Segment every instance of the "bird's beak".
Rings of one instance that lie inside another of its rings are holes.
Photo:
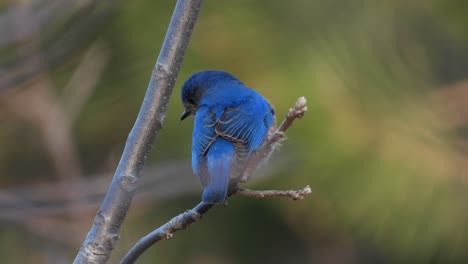
[[[180,120],[183,120],[191,114],[189,110],[187,109],[185,109],[181,116]]]

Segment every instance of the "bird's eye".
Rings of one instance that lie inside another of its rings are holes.
[[[187,101],[188,103],[193,105],[194,104],[193,99],[187,99]]]

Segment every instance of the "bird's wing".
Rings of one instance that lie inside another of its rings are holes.
[[[238,106],[236,107],[229,107],[224,109],[215,127],[217,134],[234,142],[239,142],[245,144],[246,149],[249,153],[257,149],[261,144],[274,120],[274,112],[270,105],[262,98],[262,100],[247,100]]]
[[[203,186],[207,186],[210,181],[210,176],[208,172],[207,160],[206,155],[209,148],[215,140],[217,136],[215,131],[215,127],[217,120],[214,109],[213,109],[205,105],[199,107],[195,115],[195,119],[193,132],[192,137],[192,166],[193,170],[198,177]]]
[[[236,148],[236,156],[238,161],[232,171],[242,170],[250,153],[258,148],[263,141],[270,127],[274,121],[274,112],[270,105],[262,98],[259,98],[263,100],[245,100],[236,107],[231,107],[211,106],[203,105],[198,108],[195,117],[195,123],[192,138],[192,167],[195,173],[205,187],[210,183],[210,175],[208,171],[207,160],[206,154],[211,146],[218,136],[225,138],[232,142]]]

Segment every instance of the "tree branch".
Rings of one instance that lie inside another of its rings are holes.
[[[120,234],[120,228],[123,222],[137,187],[146,157],[151,149],[152,142],[161,128],[166,114],[166,108],[187,46],[197,19],[202,0],[178,0],[162,47],[152,73],[145,97],[136,121],[128,137],[124,150],[110,186],[102,204],[96,215],[94,222],[74,261],[75,264],[96,263],[105,263],[109,258],[111,252],[114,248]]]
[[[202,202],[192,209],[173,218],[168,222],[139,240],[122,259],[121,264],[133,264],[139,256],[151,246],[163,238],[169,239],[172,238],[174,232],[187,228],[190,225],[200,220],[205,213],[215,205],[211,204],[206,204]],[[290,108],[284,120],[278,128],[273,128],[270,132],[267,139],[253,155],[250,161],[257,162],[262,161],[265,157],[270,155],[279,141],[285,138],[284,133],[292,124],[296,118],[301,118],[307,110],[306,101],[305,97],[300,97],[296,102],[294,108]],[[275,197],[289,197],[295,200],[303,199],[307,195],[311,193],[311,188],[308,185],[301,190],[252,190],[239,188],[231,191],[230,195],[237,194],[256,198]],[[252,165],[243,176],[247,179],[253,171]]]
[[[307,101],[305,97],[302,97],[298,98],[295,104],[294,108],[290,108],[285,118],[280,125],[273,134],[270,134],[268,140],[268,144],[270,145],[273,143],[277,142],[283,138],[284,138],[284,132],[292,125],[293,121],[297,118],[301,118],[307,110],[307,106],[306,105]]]
[[[299,200],[303,199],[307,195],[311,193],[311,188],[307,184],[307,186],[300,190],[256,190],[241,188],[239,188],[235,194],[241,195],[244,196],[256,198],[279,197],[289,197],[293,199],[294,200]]]
[[[172,238],[174,232],[187,228],[190,225],[200,220],[203,215],[210,209],[215,205],[202,202],[196,206],[192,209],[180,214],[169,221],[165,224],[158,228],[139,240],[122,259],[121,264],[127,264],[134,263],[142,253],[152,245],[164,238],[168,239]]]

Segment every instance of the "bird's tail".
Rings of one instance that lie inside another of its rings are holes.
[[[235,148],[233,143],[223,138],[219,138],[211,145],[207,155],[208,170],[211,177],[209,184],[206,187],[203,193],[202,200],[207,203],[224,203],[226,199],[230,175],[232,161],[235,152]]]

